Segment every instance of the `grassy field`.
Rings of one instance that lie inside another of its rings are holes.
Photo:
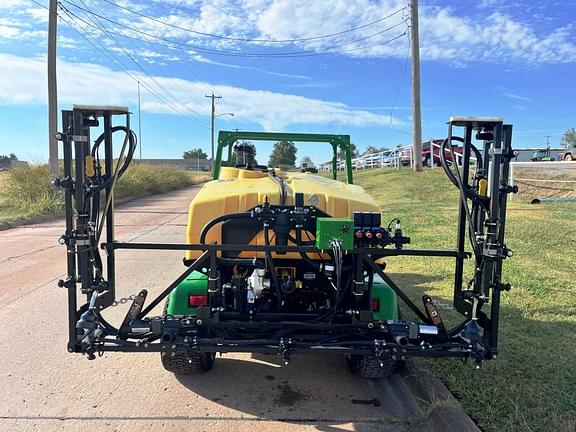
[[[481,428],[488,431],[576,431],[576,288],[574,278],[576,271],[576,204],[529,205],[530,194],[521,194],[511,201],[508,214],[506,243],[516,254],[504,264],[504,281],[512,283],[514,288],[502,296],[499,359],[484,364],[482,370],[475,370],[471,364],[449,359],[425,360],[430,369],[444,381]],[[455,248],[455,239],[458,193],[446,178],[441,169],[429,170],[415,176],[410,170],[379,169],[355,173],[355,183],[364,186],[380,203],[385,220],[400,217],[404,230],[412,239],[411,248]],[[453,259],[399,257],[389,259],[387,269],[419,304],[422,294],[427,293],[447,304],[452,303]],[[455,324],[461,316],[448,309],[442,311],[447,322]]]
[[[50,175],[47,165],[32,165],[14,168],[8,171],[0,172],[0,225],[4,224],[9,225],[51,216],[63,214],[63,194],[61,190],[53,188],[50,184]],[[119,180],[115,190],[115,197],[119,201],[170,191],[209,180],[208,173],[194,173],[175,169],[169,166],[155,166],[143,164],[133,163]]]

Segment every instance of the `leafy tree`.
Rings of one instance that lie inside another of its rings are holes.
[[[562,145],[566,146],[567,145],[572,147],[576,147],[576,129],[574,128],[569,128],[562,137],[561,141]]]
[[[10,157],[5,155],[0,155],[0,168],[7,168],[11,167],[11,164],[12,162]]]
[[[275,143],[269,159],[268,166],[273,167],[282,165],[287,166],[294,167],[296,163],[296,157],[297,149],[295,145],[292,141],[287,141],[283,140]]]
[[[314,163],[310,157],[308,156],[304,156],[301,160],[300,165],[302,168],[305,164],[306,166],[307,167],[314,167]]]
[[[207,154],[200,148],[194,148],[196,149],[189,150],[184,152],[182,157],[186,160],[193,159],[207,159]]]
[[[366,150],[365,150],[364,154],[369,154],[378,153],[380,150],[380,148],[373,146],[367,146]]]
[[[378,153],[383,151],[390,150],[386,147],[381,147],[371,146],[367,146],[367,147],[364,153],[362,154],[369,154]]]
[[[18,158],[15,153],[10,153],[9,155],[9,159],[13,161],[17,161],[18,159]]]
[[[254,144],[252,142],[248,141],[239,141],[235,146],[235,147],[240,148],[244,147],[249,147],[251,152],[253,153],[254,159],[254,163],[257,164],[257,161],[255,160],[256,152],[256,148]],[[229,162],[230,165],[233,166],[237,164],[237,162],[243,165],[245,161],[238,161],[236,160],[237,156],[237,152],[233,152],[232,155],[232,161]]]
[[[355,158],[359,156],[359,153],[354,143],[351,143],[350,146],[351,157],[354,158]],[[339,149],[338,155],[338,159],[341,160],[345,159],[345,151],[344,153],[343,149]]]

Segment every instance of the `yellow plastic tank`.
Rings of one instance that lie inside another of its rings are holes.
[[[280,185],[266,172],[226,167],[221,167],[220,178],[206,183],[190,204],[187,229],[187,243],[199,243],[201,230],[209,221],[221,215],[246,211],[261,203],[280,204]],[[380,211],[374,199],[359,186],[348,184],[321,176],[308,173],[276,172],[284,187],[287,205],[293,204],[295,193],[304,193],[304,205],[313,205],[333,217],[352,218],[354,211]],[[210,230],[206,238],[207,243],[216,242],[221,244],[221,223]],[[201,255],[200,251],[187,251],[185,259],[193,259]],[[264,244],[263,234],[259,234],[250,244]],[[245,252],[239,256],[246,257],[263,256],[258,254]],[[299,258],[298,254],[286,254],[282,258]]]

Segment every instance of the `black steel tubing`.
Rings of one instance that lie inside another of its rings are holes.
[[[208,252],[206,251],[192,264],[173,282],[161,293],[145,308],[141,312],[136,319],[141,319],[145,316],[155,307],[175,288],[184,280],[194,271],[198,269],[204,262],[207,258]]]
[[[105,157],[105,169],[104,182],[108,184],[105,190],[106,203],[109,199],[114,192],[112,187],[113,163],[112,121],[110,112],[104,112],[104,135]],[[115,251],[110,251],[107,254],[107,279],[108,289],[111,294],[107,301],[112,302],[115,300]],[[114,198],[113,195],[106,213],[106,237],[107,242],[114,241]],[[95,199],[96,201],[100,198],[99,193]]]
[[[405,304],[409,306],[424,323],[429,323],[429,319],[411,300],[384,272],[371,258],[366,257],[365,260],[374,270],[394,291],[402,300]]]
[[[212,250],[223,251],[260,252],[293,252],[316,253],[320,251],[317,248],[312,246],[277,246],[271,245],[267,247],[263,245],[230,244],[194,244],[172,243],[158,243],[118,242],[116,241],[111,243],[102,243],[101,247],[107,250],[117,249],[158,250],[185,250],[206,251]],[[370,248],[356,248],[346,252],[349,254],[361,254],[370,255],[378,257],[391,256],[423,256],[460,258],[465,259],[470,257],[470,253],[465,251],[459,252],[455,250],[433,249],[392,249]]]
[[[67,241],[67,277],[65,283],[69,283],[67,287],[68,294],[68,350],[71,352],[76,352],[77,345],[76,324],[77,295],[76,292],[76,263],[75,246],[71,238],[74,229],[74,225],[72,201],[73,195],[72,184],[72,144],[70,134],[73,130],[73,113],[70,111],[62,111],[62,124],[64,129],[63,152],[64,180],[70,184],[65,189],[66,229],[65,234]]]

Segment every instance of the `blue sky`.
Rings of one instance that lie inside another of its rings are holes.
[[[137,82],[142,82],[142,153],[145,158],[179,158],[184,150],[200,146],[208,152],[210,100],[203,96],[213,91],[223,97],[216,106],[217,114],[234,113],[217,118],[217,129],[349,133],[361,151],[368,145],[390,147],[411,142],[410,79],[407,1],[392,0],[146,0],[62,0],[60,9],[58,62],[60,110],[76,103],[125,105],[137,113]],[[446,132],[446,122],[451,115],[498,115],[514,125],[515,147],[542,147],[548,134],[552,145],[558,146],[562,132],[576,125],[576,52],[576,0],[537,2],[530,0],[501,0],[459,1],[421,0],[420,7],[423,138],[442,137]],[[47,0],[0,0],[0,153],[14,152],[22,159],[40,162],[47,159],[46,65]],[[301,145],[297,156],[310,155],[317,163],[326,160],[328,147]],[[266,161],[270,145],[259,151],[259,160]],[[137,129],[137,115],[132,122]]]

